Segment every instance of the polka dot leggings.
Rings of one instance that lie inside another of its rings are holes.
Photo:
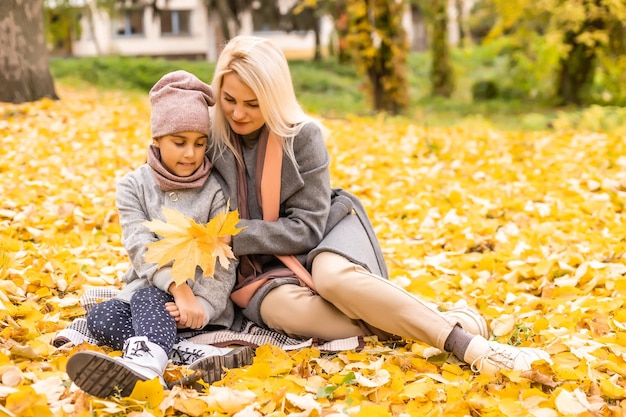
[[[165,309],[165,303],[174,301],[172,295],[162,291],[155,287],[148,287],[137,291],[131,298],[130,304],[117,299],[108,300],[97,304],[87,314],[87,327],[95,339],[100,343],[111,347],[116,350],[122,350],[125,340],[135,336],[146,336],[150,342],[157,344],[169,353],[175,341],[177,333],[176,322]]]

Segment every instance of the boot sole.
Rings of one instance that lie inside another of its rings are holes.
[[[92,351],[82,351],[76,353],[69,358],[66,367],[66,371],[71,380],[82,390],[93,396],[105,398],[118,394],[122,397],[128,397],[131,393],[138,381],[144,381],[145,378],[122,365],[113,358],[101,353]]]
[[[225,355],[217,355],[207,357],[190,366],[189,370],[200,371],[202,380],[206,383],[211,384],[222,379],[227,370],[246,366],[252,364],[254,355],[254,350],[248,346],[242,346],[235,349]],[[194,384],[194,389],[204,388],[198,384]]]

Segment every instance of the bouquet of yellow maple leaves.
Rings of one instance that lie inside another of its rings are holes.
[[[236,259],[230,246],[230,237],[236,235],[242,228],[236,228],[239,219],[238,210],[230,211],[226,210],[213,218],[205,225],[201,225],[175,210],[163,206],[162,211],[166,221],[155,220],[142,223],[153,232],[163,238],[147,245],[148,249],[144,258],[147,262],[155,263],[162,267],[172,262],[172,276],[177,286],[189,279],[194,279],[197,265],[201,268],[205,276],[213,277],[216,263],[219,259],[221,267],[228,268],[231,259]]]

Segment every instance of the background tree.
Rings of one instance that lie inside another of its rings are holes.
[[[322,57],[322,50],[321,45],[322,43],[320,30],[321,18],[324,12],[323,3],[312,0],[300,0],[295,3],[288,11],[285,15],[284,23],[282,27],[288,32],[295,31],[313,31],[315,40],[314,60],[321,61]]]
[[[349,17],[348,16],[346,0],[337,0],[335,1],[330,1],[330,5],[326,8],[335,23],[336,45],[335,55],[336,55],[340,63],[348,63],[351,59],[350,51],[347,38],[349,33],[348,28]]]
[[[626,2],[609,0],[564,0],[548,2],[538,2],[530,0],[519,0],[513,8],[508,0],[490,0],[494,3],[497,20],[489,36],[492,40],[504,36],[511,39],[511,44],[525,56],[512,60],[514,64],[526,62],[534,65],[534,71],[550,74],[553,90],[551,94],[555,96],[560,104],[580,104],[589,99],[589,94],[598,70],[611,71],[603,67],[605,63],[614,67],[619,57],[624,55],[623,43],[618,40],[624,38],[626,23]],[[526,69],[519,75],[528,77],[530,72]],[[545,59],[549,54],[556,56],[555,60]],[[612,58],[602,61],[603,56]]]
[[[386,111],[392,114],[398,114],[405,110],[409,103],[407,72],[407,58],[409,46],[405,31],[402,26],[402,18],[405,5],[404,1],[368,0],[347,0],[347,7],[349,19],[347,40],[358,71],[365,76],[369,94],[372,100],[374,111]]]
[[[80,14],[87,8],[75,6],[71,0],[44,0],[44,22],[47,44],[52,46],[53,54],[61,54],[67,56],[71,56],[73,52],[73,40],[80,37],[80,23],[79,25]]]
[[[430,13],[432,25],[432,34],[431,45],[432,63],[430,75],[431,79],[431,91],[433,96],[437,96],[450,97],[454,90],[454,79],[453,70],[450,61],[450,49],[448,37],[448,0],[431,0]]]
[[[32,101],[45,97],[58,99],[48,65],[48,58],[43,27],[43,5],[42,0],[1,0],[0,5],[0,101],[18,103]]]
[[[252,8],[254,1],[252,0],[204,0],[209,14],[210,15],[216,12],[219,17],[220,26],[224,39],[226,40],[230,39],[239,32],[241,27],[240,14],[244,11]],[[263,7],[268,5],[268,0],[262,0],[258,3]],[[157,0],[151,0],[154,6],[157,2]]]

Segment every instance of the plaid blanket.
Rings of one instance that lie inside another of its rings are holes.
[[[187,331],[178,333],[179,338],[183,338],[198,344],[208,344],[220,347],[235,345],[246,345],[254,348],[266,344],[271,344],[286,350],[292,350],[315,346],[321,351],[328,352],[335,352],[349,350],[359,350],[363,348],[364,342],[362,337],[353,337],[329,341],[323,341],[315,339],[302,340],[293,338],[257,325],[240,316],[235,326],[236,330],[230,329],[207,331]],[[64,329],[58,332],[53,341],[54,346],[59,347],[70,343],[76,345],[86,342],[95,345],[99,344],[89,332],[85,317],[78,317]],[[119,290],[106,287],[88,288],[80,299],[80,303],[87,313],[93,306],[102,301],[115,297]]]

